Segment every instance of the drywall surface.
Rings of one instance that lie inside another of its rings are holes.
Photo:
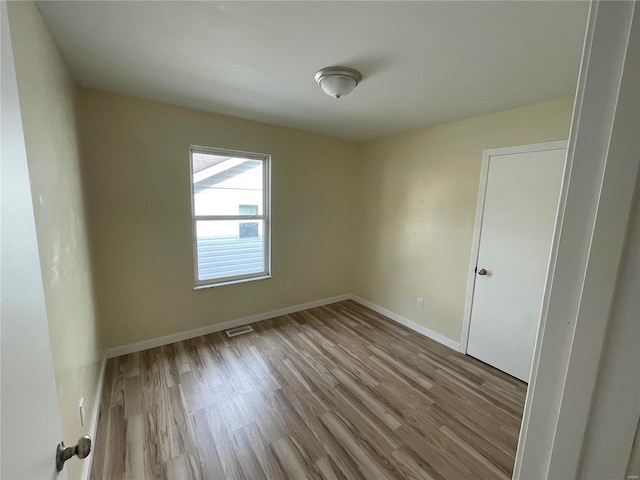
[[[360,147],[356,235],[359,243],[356,251],[354,294],[396,313],[455,341],[460,341],[482,153],[485,149],[567,139],[569,131],[573,98],[565,98],[406,133],[364,143]],[[424,299],[424,309],[416,309],[416,298]]]
[[[32,480],[36,478],[53,478],[65,480],[66,474],[56,476],[51,447],[59,442],[62,434],[49,330],[47,318],[31,193],[24,136],[6,2],[0,2],[0,164],[0,419],[0,478],[16,480]],[[28,461],[25,461],[25,445],[28,445]]]
[[[75,442],[80,435],[88,433],[89,425],[79,426],[78,400],[84,396],[88,420],[92,415],[102,356],[102,348],[96,323],[88,244],[76,130],[75,101],[75,85],[59,52],[48,31],[34,2],[8,2],[8,8],[22,116],[46,306],[64,436],[68,444]],[[83,464],[79,462],[68,462],[70,479],[79,477]]]
[[[81,88],[79,95],[82,147],[100,317],[107,347],[115,347],[351,292],[354,248],[353,211],[355,196],[357,144],[268,125]],[[194,290],[189,157],[189,145],[196,145],[270,154],[272,159],[272,279]],[[285,283],[292,283],[292,293],[285,293]]]

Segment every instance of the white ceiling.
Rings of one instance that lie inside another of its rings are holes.
[[[588,9],[588,2],[537,1],[415,2],[335,2],[103,2],[95,1],[39,2],[40,9],[76,80],[83,86],[354,140],[366,140],[413,129],[574,94]],[[325,95],[314,80],[315,71],[329,65],[347,65],[362,71],[363,81],[350,95],[339,100]]]

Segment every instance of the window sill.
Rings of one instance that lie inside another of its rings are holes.
[[[193,288],[194,291],[199,290],[211,288],[238,284],[268,279],[273,277],[270,275],[265,275],[263,276],[240,279],[216,283],[199,285],[195,285]]]

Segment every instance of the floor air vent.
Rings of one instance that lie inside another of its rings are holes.
[[[228,337],[232,337],[236,336],[253,331],[253,328],[250,326],[243,326],[237,328],[231,329],[226,331]]]

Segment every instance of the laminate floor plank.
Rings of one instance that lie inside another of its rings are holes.
[[[127,480],[135,480],[139,478],[144,478],[144,452],[142,447],[145,443],[144,430],[144,420],[142,414],[128,417],[126,420],[127,427],[126,431],[127,435],[126,442],[126,469],[124,477]]]
[[[208,416],[205,410],[201,409],[192,414],[190,418],[195,438],[197,438],[196,452],[198,453],[199,465],[203,480],[215,480],[225,478],[224,470],[221,463],[209,424]]]
[[[254,323],[254,331],[231,339],[222,331],[107,360],[94,453],[91,480],[178,480],[295,479],[346,480],[411,479],[417,480],[502,479],[511,477],[527,385],[506,374],[418,334],[353,301],[345,301]]]

